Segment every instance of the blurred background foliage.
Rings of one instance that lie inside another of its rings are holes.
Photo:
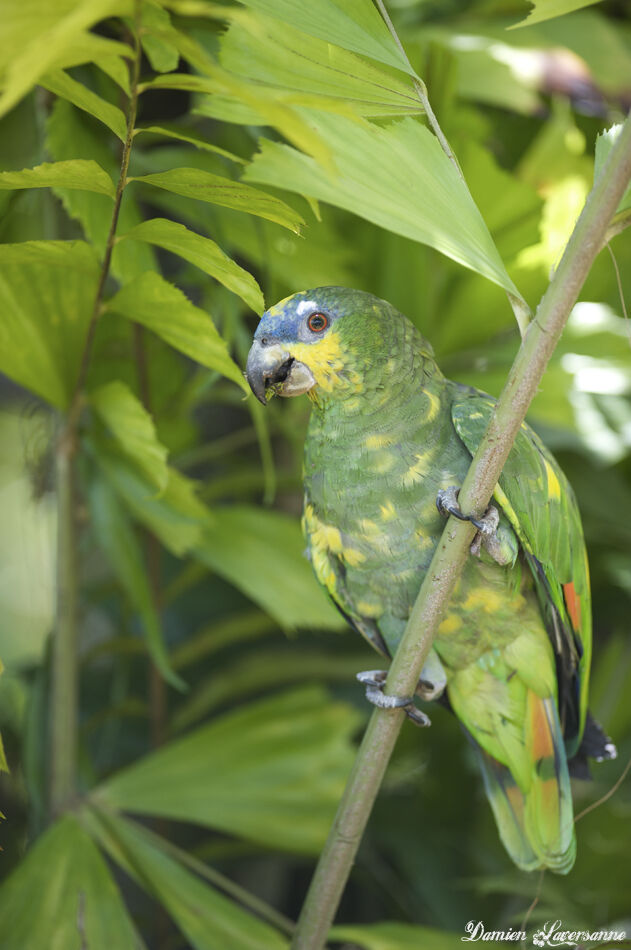
[[[245,394],[241,374],[258,311],[293,291],[325,284],[351,285],[382,296],[406,313],[431,340],[444,373],[498,395],[520,339],[505,290],[514,288],[535,308],[591,186],[597,134],[624,116],[631,103],[631,26],[626,5],[612,0],[550,20],[541,0],[529,24],[521,0],[394,0],[388,6],[413,68],[422,79],[489,233],[457,175],[430,135],[409,73],[370,0],[247,1],[221,6],[202,0],[69,0],[9,4],[0,51],[0,370],[0,521],[0,625],[1,833],[0,944],[12,950],[135,947],[224,950],[285,946],[369,711],[353,676],[375,660],[330,607],[301,555],[301,446],[309,410],[306,400],[275,400],[266,411]],[[456,947],[468,919],[483,919],[492,929],[518,927],[536,893],[540,897],[530,921],[560,918],[573,929],[630,924],[629,785],[580,821],[578,863],[567,878],[523,874],[508,865],[470,752],[453,718],[437,708],[430,733],[404,728],[340,911],[336,942],[381,950]],[[591,709],[619,745],[619,761],[596,767],[593,783],[575,783],[577,812],[610,789],[631,756],[629,608],[631,595],[631,354],[623,301],[631,299],[631,241],[623,234],[598,256],[529,417],[559,458],[580,499],[592,569],[596,636]],[[125,129],[136,35],[141,37],[138,113],[129,170],[82,403],[76,491],[80,703],[77,795],[66,814],[50,825],[51,701],[51,634],[55,615],[57,511],[54,464],[60,421],[70,406],[108,237]]]

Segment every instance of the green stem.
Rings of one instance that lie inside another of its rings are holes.
[[[52,651],[50,710],[51,739],[49,777],[49,803],[51,816],[56,816],[66,808],[76,795],[76,781],[78,750],[78,669],[77,648],[78,626],[77,619],[78,585],[77,574],[75,497],[76,475],[75,466],[79,424],[85,385],[92,355],[96,327],[102,308],[103,293],[109,272],[121,202],[126,180],[137,109],[138,85],[141,51],[136,35],[134,59],[131,68],[131,89],[127,119],[127,133],[121,159],[121,166],[108,238],[75,387],[66,418],[59,436],[56,451],[58,523],[57,561],[58,583],[56,626]]]
[[[464,511],[480,516],[487,507],[515,437],[541,381],[548,362],[606,232],[608,224],[631,177],[631,117],[628,117],[608,160],[592,190],[556,272],[527,331],[489,425],[462,486],[459,501]],[[374,710],[300,916],[292,948],[296,950],[319,950],[323,947],[404,717],[402,710]],[[438,626],[468,554],[474,531],[470,523],[457,521],[452,516],[447,523],[415,603],[402,640],[391,665],[384,692],[391,695],[413,695]]]
[[[74,501],[74,466],[71,452],[59,450],[57,456],[57,499],[58,517],[57,540],[57,602],[56,633],[53,640],[52,657],[50,711],[51,726],[50,793],[50,810],[52,818],[59,815],[74,794],[76,785],[76,753],[78,741],[77,703],[78,699],[77,647],[77,583],[76,560],[76,531]]]
[[[456,169],[459,176],[470,194],[468,186],[456,157],[432,109],[425,84],[417,77],[386,8],[384,0],[374,0],[405,62],[413,74],[412,79],[414,87],[430,125],[444,152]],[[516,319],[520,333],[523,338],[532,317],[530,309],[523,298],[507,291],[507,297]]]

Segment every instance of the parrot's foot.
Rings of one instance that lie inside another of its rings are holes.
[[[380,708],[387,709],[403,708],[406,714],[417,726],[422,727],[431,725],[429,717],[414,705],[413,697],[403,697],[387,695],[382,692],[387,676],[387,671],[381,670],[372,670],[358,673],[356,678],[366,686],[366,698],[373,704]]]
[[[506,549],[506,544],[502,542],[497,531],[500,519],[498,510],[490,504],[482,518],[478,519],[463,513],[458,504],[459,489],[453,486],[438,492],[436,503],[438,511],[445,516],[452,515],[460,520],[471,522],[478,530],[470,547],[471,554],[479,557],[483,546],[491,557],[499,564],[503,566],[514,562],[514,555],[512,551]]]

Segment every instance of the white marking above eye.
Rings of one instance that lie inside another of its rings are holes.
[[[317,310],[317,306],[314,301],[302,301],[297,304],[296,310],[297,316],[303,316],[306,311],[312,311]]]

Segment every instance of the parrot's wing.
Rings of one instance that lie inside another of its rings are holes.
[[[522,424],[493,495],[516,533],[533,574],[545,622],[556,655],[560,716],[569,756],[575,753],[582,736],[586,713],[588,676],[591,648],[591,610],[588,565],[580,517],[573,490],[553,457],[530,427]],[[495,404],[493,398],[464,388],[457,390],[452,407],[452,418],[459,436],[472,454],[476,451],[485,431]]]

